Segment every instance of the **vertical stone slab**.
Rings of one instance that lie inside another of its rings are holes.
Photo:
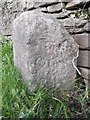
[[[89,81],[89,86],[90,84],[90,69],[79,67],[79,69],[83,78],[87,80],[89,80],[88,83]]]
[[[78,48],[78,46],[73,39],[68,33],[62,24],[57,20],[51,16],[46,15],[46,14],[41,12],[37,10],[29,12],[31,11],[22,13],[21,15],[14,20],[13,25],[13,32],[12,36],[13,42],[14,58],[14,62],[15,64],[20,70],[22,74],[24,80],[28,80],[30,89],[32,92],[39,82],[42,85],[44,85],[49,88],[61,88],[66,89],[70,88],[76,76],[76,71],[74,67],[73,66],[72,61],[77,54]]]
[[[82,34],[76,34],[73,36],[75,41],[79,46],[81,49],[89,49],[90,47],[90,43],[89,45],[90,37],[89,39],[90,35],[89,33],[84,33]]]
[[[89,68],[90,70],[90,61],[89,63],[90,59],[90,55],[89,57],[90,53],[90,51],[88,50],[80,50],[79,52],[78,63],[77,61],[78,66],[85,67],[85,68]]]

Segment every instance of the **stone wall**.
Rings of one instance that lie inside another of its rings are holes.
[[[90,58],[90,45],[89,40],[90,26],[90,22],[89,22],[87,14],[83,14],[82,13],[81,9],[84,5],[85,8],[88,8],[88,12],[89,14],[90,6],[89,8],[90,2],[90,0],[70,0],[38,0],[38,3],[37,0],[0,0],[0,34],[2,34],[6,36],[10,36],[11,38],[12,30],[12,23],[15,18],[19,16],[22,12],[27,11],[31,11],[35,9],[40,9],[40,11],[41,11],[56,18],[59,21],[61,21],[69,33],[79,45],[80,47],[80,51],[77,64],[80,71],[82,75],[85,79],[90,79],[90,62],[89,64]],[[79,16],[79,14],[82,14],[82,15]]]

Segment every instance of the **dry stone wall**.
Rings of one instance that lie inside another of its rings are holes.
[[[54,17],[59,21],[62,22],[65,27],[69,33],[79,45],[80,47],[80,53],[78,59],[78,67],[82,75],[85,79],[90,79],[90,43],[90,37],[89,39],[90,33],[90,22],[87,15],[86,14],[82,14],[81,17],[79,17],[79,14],[82,13],[81,8],[87,8],[88,10],[89,16],[90,14],[90,0],[37,0],[39,1],[35,0],[0,0],[0,34],[2,34],[7,36],[11,36],[12,30],[12,24],[13,20],[19,16],[22,12],[28,11],[32,11],[35,9],[40,9],[41,12],[45,13]]]

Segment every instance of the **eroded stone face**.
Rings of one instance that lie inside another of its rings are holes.
[[[68,33],[62,24],[57,20],[53,17],[49,15],[47,15],[37,10],[35,11],[22,13],[19,17],[14,20],[13,25],[13,33],[12,37],[13,41],[14,57],[14,61],[15,65],[19,68],[22,74],[24,80],[28,80],[30,89],[32,92],[39,82],[42,85],[44,85],[49,88],[58,88],[58,87],[66,89],[70,87],[76,76],[76,71],[72,63],[73,58],[77,55],[78,47],[74,40],[73,39]]]

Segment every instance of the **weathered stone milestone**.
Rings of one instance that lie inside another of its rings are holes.
[[[76,71],[73,65],[72,61],[77,54],[78,48],[78,46],[73,39],[68,33],[62,24],[58,20],[51,16],[41,12],[37,10],[32,10],[34,11],[25,12],[15,19],[13,23],[13,32],[12,39],[13,37],[14,61],[15,65],[20,69],[23,76],[23,79],[28,81],[29,83],[30,90],[32,91],[37,85],[38,84],[44,85],[49,88],[56,88],[60,87],[61,88],[68,89],[72,84],[73,83],[76,76]]]

